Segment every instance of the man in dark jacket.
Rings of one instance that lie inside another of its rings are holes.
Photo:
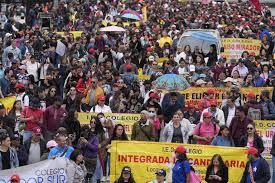
[[[268,120],[274,120],[275,118],[275,106],[273,102],[272,101],[269,96],[270,96],[270,92],[267,90],[263,90],[261,93],[261,104],[263,108],[263,119]]]
[[[268,183],[268,182],[271,177],[270,172],[270,168],[267,162],[264,158],[260,157],[257,149],[253,147],[252,147],[247,150],[247,152],[249,161],[247,163],[241,180],[240,183],[249,183],[253,182],[258,183]]]
[[[229,129],[231,134],[234,141],[235,146],[238,147],[240,146],[240,138],[245,134],[247,130],[247,126],[249,123],[253,123],[253,120],[252,120],[246,116],[245,110],[242,106],[238,106],[236,109],[236,115],[232,120]]]
[[[235,101],[235,97],[232,96],[227,99],[227,103],[226,106],[222,107],[222,111],[224,112],[225,121],[225,125],[228,127],[229,127],[233,118],[236,114],[236,108]]]
[[[19,162],[19,166],[22,166],[27,165],[28,157],[28,155],[24,146],[20,144],[20,136],[19,138],[18,134],[15,134],[11,139],[11,145],[17,152]]]
[[[40,159],[43,154],[46,150],[46,145],[45,141],[41,138],[41,132],[42,132],[40,128],[38,127],[34,127],[32,133],[32,137],[29,139],[25,141],[24,146],[27,152],[28,156],[28,164],[32,164],[40,161]]]

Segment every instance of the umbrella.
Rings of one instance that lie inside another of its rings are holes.
[[[124,14],[120,17],[134,20],[141,20],[141,17],[135,14],[130,13],[126,13]]]
[[[110,26],[102,28],[99,30],[102,32],[123,32],[127,31],[123,28],[118,26]]]
[[[188,88],[190,86],[186,79],[182,76],[174,74],[166,74],[156,79],[156,86],[158,89],[173,90],[184,90]]]

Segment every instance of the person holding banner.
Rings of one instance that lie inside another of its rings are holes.
[[[174,166],[172,170],[172,182],[175,183],[190,183],[190,170],[191,172],[190,164],[187,157],[186,153],[186,149],[182,146],[178,146],[175,151],[176,159],[177,159]]]
[[[115,183],[136,183],[134,179],[133,175],[131,171],[131,168],[128,166],[124,166],[126,167],[123,167],[121,174],[118,180],[115,181]]]
[[[247,163],[241,180],[240,183],[268,183],[269,180],[271,176],[270,173],[270,169],[268,164],[266,160],[263,158],[259,156],[259,153],[257,149],[253,147],[250,147],[247,151],[247,155],[249,160]]]
[[[166,171],[164,169],[160,169],[155,173],[156,175],[156,180],[154,180],[147,183],[168,183],[166,180]]]

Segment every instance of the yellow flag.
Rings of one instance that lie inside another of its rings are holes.
[[[143,18],[143,22],[147,22],[147,6],[144,6],[142,9]]]

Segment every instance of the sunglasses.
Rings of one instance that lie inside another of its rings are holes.
[[[95,81],[91,81],[91,83],[97,83]]]
[[[155,111],[147,111],[150,113],[155,113]]]
[[[255,128],[249,128],[248,126],[247,130],[253,130]]]

